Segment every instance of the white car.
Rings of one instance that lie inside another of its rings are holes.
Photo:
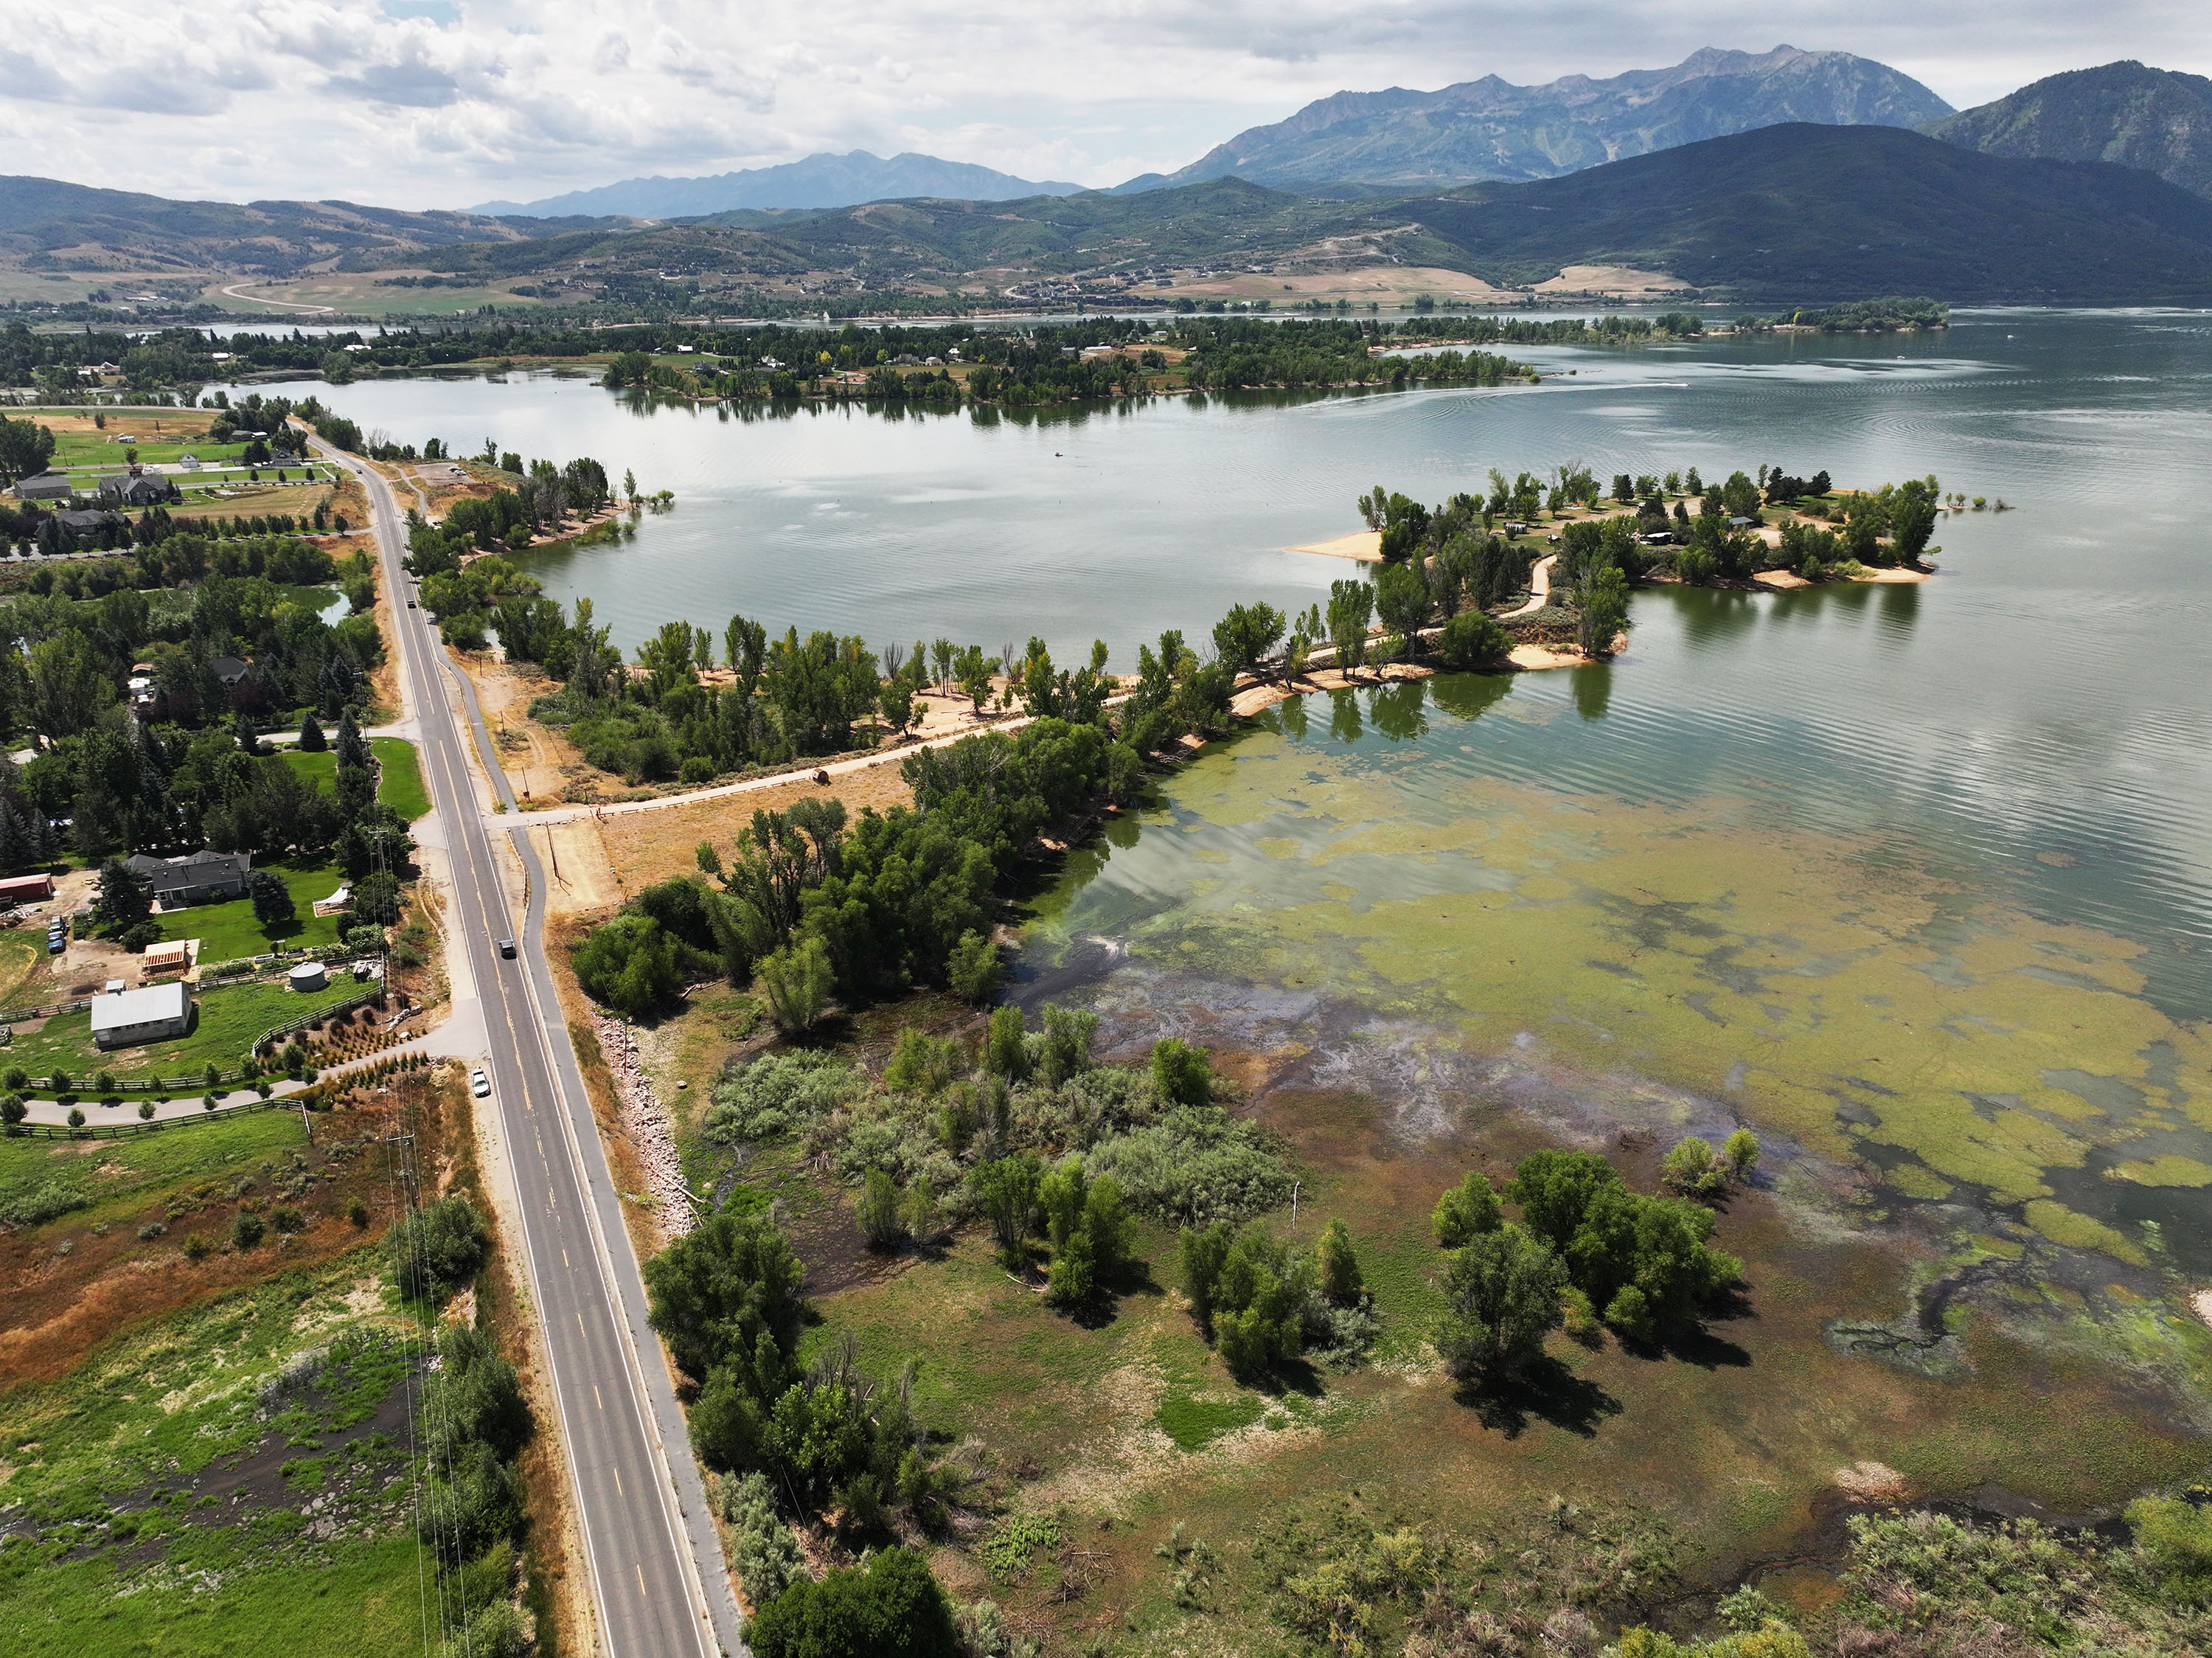
[[[474,1097],[479,1099],[488,1098],[491,1093],[491,1085],[484,1070],[479,1068],[471,1071],[471,1091]]]

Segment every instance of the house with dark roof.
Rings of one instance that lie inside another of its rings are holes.
[[[37,500],[70,500],[74,496],[73,485],[66,475],[58,472],[50,471],[18,480],[15,490],[19,498],[27,502]]]
[[[111,525],[128,528],[128,522],[120,513],[103,509],[87,509],[57,511],[53,519],[81,539],[99,536],[103,529]]]
[[[125,861],[128,868],[148,883],[156,905],[166,909],[237,898],[243,893],[252,866],[250,853],[220,853],[204,850],[175,858],[161,858],[137,853]]]
[[[212,659],[210,667],[226,689],[233,688],[246,678],[251,668],[251,663],[234,657],[225,655]]]
[[[134,468],[128,472],[103,475],[98,482],[100,500],[128,507],[143,507],[169,500],[174,487],[161,476]]]

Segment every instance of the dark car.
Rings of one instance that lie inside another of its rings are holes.
[[[515,942],[512,939],[501,939],[498,944],[499,954],[505,959],[514,959],[517,954]]]

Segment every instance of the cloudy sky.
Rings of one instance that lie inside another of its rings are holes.
[[[1899,67],[1962,108],[2056,71],[2131,57],[2163,68],[2212,72],[2212,34],[2192,6],[2166,0],[1954,0],[1948,6],[1856,0],[1750,7],[1736,0],[1499,0],[1444,9],[1394,0],[1107,0],[1071,8],[974,0],[592,3],[562,0],[11,0],[8,72],[0,77],[0,131],[7,170],[187,198],[317,197],[402,207],[462,207],[494,197],[523,200],[643,174],[695,175],[788,161],[823,149],[920,150],[1037,178],[1101,185],[1188,163],[1218,141],[1338,89],[1437,86],[1492,73],[1522,82],[1669,64],[1700,47],[1846,49]]]

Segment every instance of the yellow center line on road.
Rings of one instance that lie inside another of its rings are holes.
[[[596,1405],[599,1410],[604,1411],[604,1403],[598,1384],[594,1383],[593,1387]]]

